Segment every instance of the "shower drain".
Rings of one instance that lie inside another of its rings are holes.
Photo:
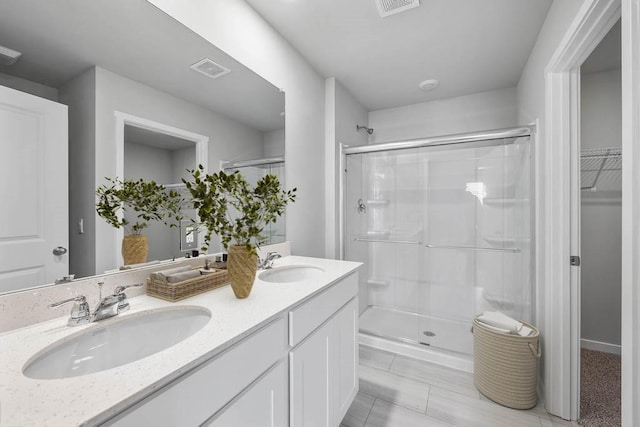
[[[433,337],[437,335],[434,332],[430,331],[423,331],[423,334],[428,337]]]

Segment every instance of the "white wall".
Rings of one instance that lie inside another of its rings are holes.
[[[491,91],[458,97],[369,112],[369,126],[374,128],[375,132],[370,139],[370,143],[377,143],[406,140],[434,136],[502,128],[515,126],[517,122],[517,95],[515,87],[499,90]]]
[[[95,76],[95,69],[90,69],[69,82],[60,89],[60,102],[69,105],[69,221],[69,272],[79,277],[94,275],[96,262],[95,253],[96,247],[95,218],[95,175],[92,167],[95,162]],[[84,233],[80,233],[77,225],[81,219],[84,224]]]
[[[299,188],[297,201],[287,209],[287,239],[291,241],[294,254],[313,256],[323,256],[325,251],[324,201],[323,196],[325,192],[324,167],[324,80],[290,44],[247,4],[241,0],[212,1],[206,0],[194,0],[187,2],[176,0],[148,0],[163,10],[285,92],[286,112],[286,181],[288,186]]]
[[[597,192],[582,192],[581,223],[581,339],[610,344],[620,345],[621,339],[621,207],[621,178],[612,185],[601,185]],[[581,75],[581,149],[621,147],[622,113],[621,90],[621,69]],[[608,351],[616,351],[616,347],[608,347]]]
[[[545,225],[541,215],[545,208],[539,192],[545,186],[545,176],[540,172],[545,162],[545,158],[553,153],[544,153],[543,140],[545,133],[545,68],[583,3],[581,0],[553,1],[535,45],[524,69],[517,87],[518,117],[518,124],[527,125],[538,121],[537,135],[538,143],[535,148],[536,187],[536,230],[545,230]],[[544,283],[539,280],[544,276],[545,266],[540,253],[542,242],[537,239],[536,252],[535,282],[536,286],[536,308],[534,324],[540,329],[543,354],[540,365],[541,388],[545,397],[545,408],[552,413],[558,414],[561,409],[561,402],[549,400],[549,394],[545,390],[545,381],[554,373],[545,365],[545,358],[550,354],[549,348],[545,343],[546,326],[544,321],[545,305]]]

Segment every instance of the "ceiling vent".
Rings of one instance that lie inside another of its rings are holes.
[[[5,65],[11,65],[15,63],[20,57],[22,53],[0,45],[0,64]]]
[[[384,18],[384,17],[418,7],[420,5],[418,0],[375,0],[380,16]]]
[[[230,73],[230,70],[214,62],[210,58],[205,58],[190,66],[190,68],[196,71],[205,75],[210,78],[215,79],[220,77],[226,74]]]

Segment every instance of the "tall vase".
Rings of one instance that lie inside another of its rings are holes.
[[[125,235],[122,242],[122,249],[121,251],[125,265],[137,264],[146,262],[149,250],[148,241],[145,235],[138,234],[136,235]]]
[[[257,269],[257,255],[254,251],[253,255],[245,245],[234,245],[229,248],[227,266],[227,270],[231,286],[235,295],[238,299],[242,299],[248,297],[251,291]]]

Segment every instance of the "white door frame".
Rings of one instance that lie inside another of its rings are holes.
[[[124,179],[124,150],[125,138],[124,133],[126,125],[132,126],[168,135],[186,140],[193,141],[196,145],[196,165],[202,165],[205,171],[208,171],[208,149],[209,137],[189,131],[122,112],[114,110],[116,131],[116,177]],[[115,234],[115,243],[117,264],[123,264],[120,243],[124,236],[124,230],[118,227]]]
[[[637,404],[640,400],[640,264],[638,260],[640,256],[640,82],[640,0],[622,0],[622,150],[623,154],[622,193],[622,270],[622,426],[640,426],[640,409]]]
[[[545,174],[541,223],[546,226],[540,228],[540,279],[544,286],[545,363],[544,367],[545,403],[547,411],[566,419],[577,419],[579,415],[579,355],[580,345],[579,272],[573,272],[569,262],[570,255],[579,255],[579,209],[580,187],[576,181],[579,177],[580,83],[580,66],[621,16],[621,0],[586,0],[545,69],[546,127],[540,171]]]

